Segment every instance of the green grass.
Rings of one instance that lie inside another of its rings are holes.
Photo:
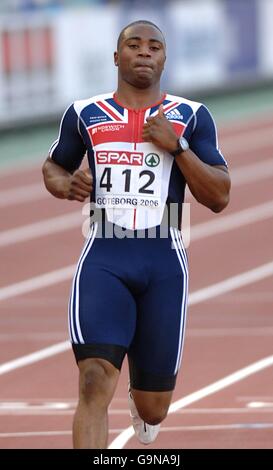
[[[0,167],[3,168],[11,166],[21,165],[22,163],[36,161],[34,160],[40,161],[46,158],[49,149],[52,143],[58,137],[58,124],[56,123],[55,125],[43,127],[28,128],[15,131],[10,131],[0,134]]]
[[[204,101],[209,108],[217,122],[227,122],[233,120],[243,119],[247,118],[251,119],[257,114],[272,112],[273,108],[273,88],[271,89],[264,89],[253,91],[249,91],[242,93],[235,93],[230,95],[215,97],[211,97]]]

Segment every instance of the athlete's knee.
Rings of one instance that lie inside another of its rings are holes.
[[[159,424],[166,418],[168,411],[171,399],[172,392],[143,392],[134,390],[133,394],[135,403],[139,414],[141,418],[147,423],[153,425]]]
[[[112,364],[102,359],[93,358],[92,359],[88,359],[79,362],[80,378],[80,399],[84,400],[87,404],[94,403],[97,405],[108,405],[113,395],[118,378],[119,372]]]
[[[166,409],[158,409],[154,410],[152,409],[142,408],[139,412],[139,414],[143,421],[145,421],[147,424],[154,425],[160,424],[166,417],[167,416],[168,408]]]

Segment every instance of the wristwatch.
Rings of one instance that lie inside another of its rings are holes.
[[[189,150],[189,146],[188,142],[184,137],[180,137],[177,141],[177,149],[175,151],[171,152],[170,151],[171,155],[175,157],[181,153],[186,151]]]

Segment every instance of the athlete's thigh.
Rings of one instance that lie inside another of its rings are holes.
[[[137,317],[136,332],[128,353],[130,369],[130,378],[133,388],[148,391],[164,391],[173,390],[181,359],[186,319],[188,279],[187,261],[185,251],[180,243],[179,250],[172,250],[172,254],[167,258],[163,256],[161,274],[157,273],[156,279],[152,282],[144,295],[137,299]]]
[[[130,292],[117,275],[102,267],[88,261],[82,265],[80,274],[75,276],[72,288],[69,311],[69,324],[74,353],[77,361],[90,357],[99,357],[107,360],[113,364],[116,368],[120,369],[122,362],[135,331],[136,313],[136,307],[134,299]]]

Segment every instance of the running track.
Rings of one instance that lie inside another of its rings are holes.
[[[161,433],[151,448],[273,448],[273,390],[272,386],[273,358],[273,318],[272,314],[273,294],[272,284],[273,272],[272,234],[273,228],[273,145],[272,136],[273,116],[266,115],[262,120],[227,125],[219,131],[221,147],[228,160],[233,178],[231,203],[223,213],[215,215],[196,203],[191,203],[190,286],[191,295],[183,360],[170,414],[163,424]],[[77,393],[77,371],[72,354],[66,342],[67,303],[72,272],[83,243],[80,227],[83,220],[78,203],[56,200],[48,195],[42,186],[40,169],[37,165],[29,170],[20,168],[0,174],[0,251],[1,255],[0,276],[0,394],[0,448],[71,448],[71,428]],[[114,447],[141,448],[129,430],[130,422],[127,407],[127,365],[124,363],[119,385],[110,409],[110,426],[109,445]],[[38,351],[36,356],[28,356]]]

